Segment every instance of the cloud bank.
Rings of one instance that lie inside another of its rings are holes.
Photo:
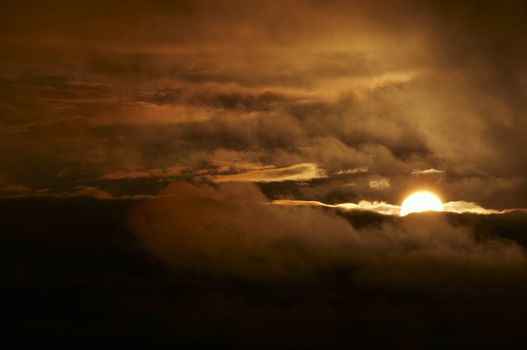
[[[216,188],[185,183],[173,183],[163,192],[161,197],[150,200],[136,208],[130,215],[130,225],[146,246],[149,251],[176,269],[231,275],[253,280],[300,279],[317,278],[319,273],[339,268],[352,271],[354,277],[365,283],[392,283],[404,285],[426,284],[438,284],[448,280],[462,279],[465,274],[483,274],[487,271],[519,272],[525,266],[526,258],[524,250],[515,243],[494,237],[478,239],[471,230],[450,224],[440,216],[415,216],[377,226],[358,228],[332,209],[319,206],[272,205],[256,186],[248,184],[225,184]]]

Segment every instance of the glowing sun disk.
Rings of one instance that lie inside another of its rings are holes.
[[[417,213],[429,211],[443,211],[443,206],[441,201],[438,196],[433,193],[425,191],[419,191],[421,192],[416,192],[406,197],[401,206],[400,212],[400,216],[404,216],[413,213]]]

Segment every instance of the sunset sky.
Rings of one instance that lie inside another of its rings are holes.
[[[527,313],[527,8],[523,1],[303,0],[279,1],[198,0],[54,1],[4,1],[0,5],[0,225],[9,261],[4,267],[6,293],[17,296],[1,331],[20,339],[31,333],[50,341],[85,336],[93,339],[146,340],[189,347],[276,348],[374,346],[406,349],[471,347],[513,348],[527,339],[520,329]],[[440,201],[441,212],[400,216],[402,201],[415,191],[427,191]],[[502,320],[500,326],[482,320]],[[466,323],[467,332],[457,332]]]

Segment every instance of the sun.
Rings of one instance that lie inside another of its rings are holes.
[[[430,211],[443,211],[443,206],[441,201],[439,197],[432,192],[424,191],[418,191],[420,192],[415,192],[410,195],[406,197],[401,206],[400,211],[400,216],[404,216],[412,213],[416,213]]]

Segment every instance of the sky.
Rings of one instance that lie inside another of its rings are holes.
[[[524,208],[527,189],[525,174],[527,159],[524,143],[525,60],[523,4],[519,2],[490,3],[435,1],[422,2],[290,1],[285,4],[275,2],[219,1],[136,1],[112,5],[98,1],[82,2],[74,7],[58,0],[44,5],[37,2],[2,4],[0,125],[3,172],[0,182],[2,195],[39,191],[70,192],[86,187],[100,189],[112,195],[154,194],[160,189],[148,184],[178,179],[209,183],[232,181],[309,183],[303,188],[293,183],[271,194],[274,198],[316,200],[330,203],[375,200],[397,204],[416,187],[427,186],[437,191],[445,201],[471,201],[491,209]]]
[[[14,267],[6,273],[15,295],[26,282],[39,287],[37,267],[42,260],[52,259],[40,272],[54,281],[64,272],[68,287],[52,282],[52,293],[63,293],[85,273],[95,278],[96,300],[103,299],[105,285],[116,299],[132,267],[125,267],[104,283],[103,270],[125,256],[137,259],[129,266],[155,266],[133,287],[157,291],[148,297],[132,295],[151,307],[121,306],[139,319],[154,318],[161,328],[149,323],[143,332],[161,342],[168,337],[172,316],[160,314],[159,307],[190,315],[196,310],[214,314],[235,328],[237,321],[250,323],[248,341],[261,340],[255,331],[278,315],[290,315],[283,327],[308,319],[288,337],[275,328],[269,344],[298,345],[296,335],[318,327],[311,344],[337,344],[347,331],[330,325],[349,316],[364,347],[378,331],[404,348],[471,344],[474,339],[491,346],[517,343],[517,316],[506,300],[527,311],[519,292],[526,291],[527,165],[527,45],[527,6],[523,1],[303,0],[279,1],[198,0],[102,1],[32,1],[0,3],[0,203],[3,209],[0,222],[9,232],[3,242],[21,253],[9,256]],[[441,198],[446,213],[398,216],[403,198],[418,190],[430,190]],[[189,316],[182,329],[215,335],[232,347],[235,332]],[[472,300],[480,313],[508,320],[495,333],[459,300]],[[18,321],[9,329],[16,334],[31,329],[50,320],[39,315],[34,323],[14,316]],[[446,326],[450,314],[455,324],[476,323],[465,338]],[[185,298],[174,301],[155,286],[186,290]],[[385,329],[402,317],[402,340]],[[127,320],[112,319],[110,329],[121,335]],[[91,272],[62,271],[70,260]],[[49,308],[71,307],[71,302],[51,298]],[[108,254],[108,262],[91,265],[90,255]],[[364,316],[373,312],[391,322],[379,325]],[[48,316],[58,325],[78,313]],[[28,249],[43,242],[53,257]],[[176,331],[177,344],[191,344],[195,338],[179,337]],[[475,336],[481,328],[491,332],[487,340]],[[201,287],[216,290],[216,297],[199,293]],[[334,288],[335,300],[317,293]],[[288,295],[285,309],[275,295]],[[262,291],[241,287],[259,285]],[[339,312],[334,300],[346,306]],[[73,254],[87,248],[91,254]],[[500,311],[485,307],[500,304]],[[234,309],[237,319],[226,317]],[[501,283],[503,292],[491,288]],[[51,296],[41,291],[37,299]],[[81,305],[95,302],[82,298]]]

